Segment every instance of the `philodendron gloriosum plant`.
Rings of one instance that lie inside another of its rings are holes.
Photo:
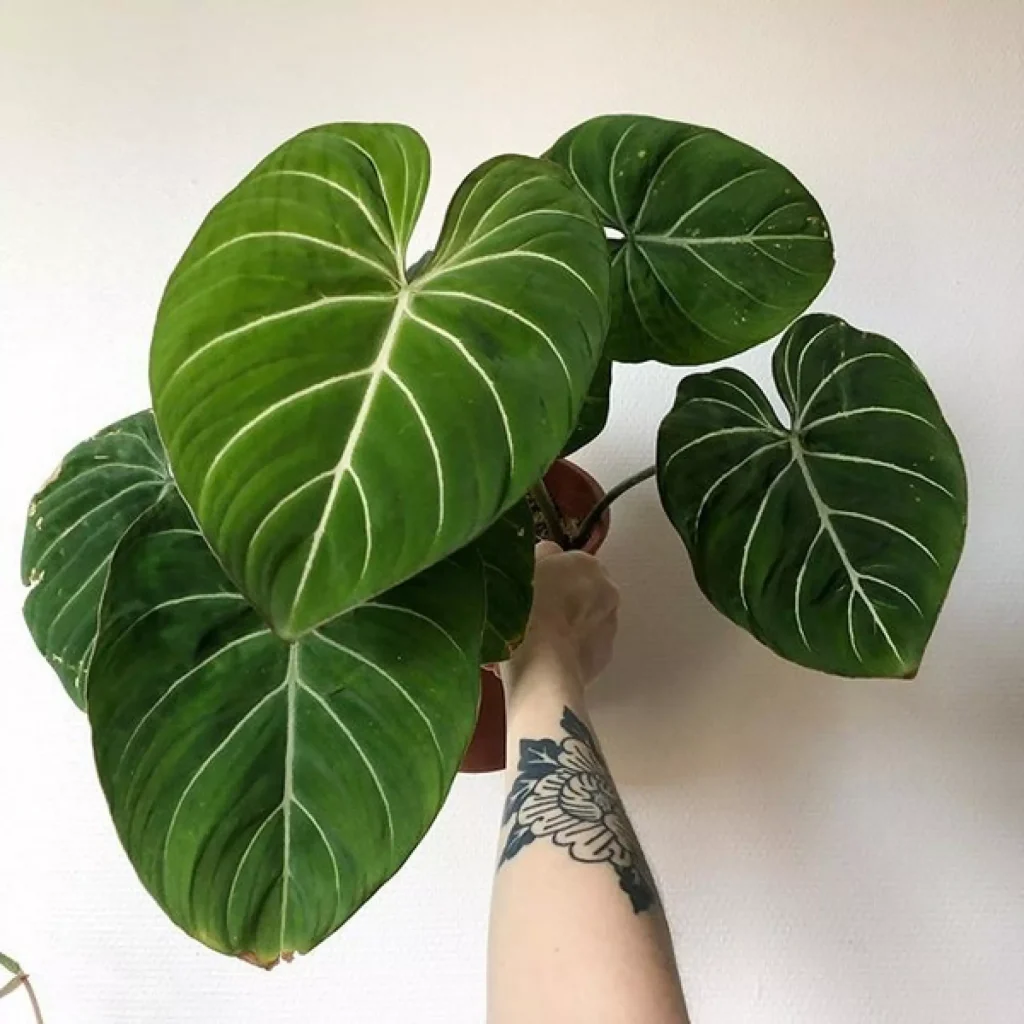
[[[915,673],[961,552],[966,514],[966,479],[955,441],[921,373],[895,343],[827,315],[802,316],[833,270],[832,239],[822,210],[793,174],[754,149],[712,130],[634,115],[595,118],[564,135],[544,157],[502,156],[481,165],[456,190],[434,251],[414,264],[406,253],[428,183],[428,149],[414,130],[398,125],[333,124],[304,132],[269,155],[210,212],[170,278],[157,317],[149,362],[153,409],[129,416],[76,447],[31,504],[25,543],[26,620],[39,647],[90,720],[99,777],[121,840],[143,883],[177,924],[212,948],[265,965],[311,949],[334,931],[406,860],[438,813],[474,728],[481,664],[503,658],[519,639],[530,608],[533,530],[526,494],[545,504],[542,477],[550,462],[590,441],[605,425],[613,361],[707,364],[784,333],[775,354],[775,380],[790,421],[787,426],[751,378],[729,368],[684,377],[659,433],[655,464],[609,494],[656,473],[662,504],[689,551],[699,585],[717,608],[787,659],[837,675],[906,677]]]

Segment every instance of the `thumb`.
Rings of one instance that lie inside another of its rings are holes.
[[[535,550],[535,556],[537,563],[554,555],[562,553],[562,548],[555,542],[548,540],[543,540],[536,545]]]

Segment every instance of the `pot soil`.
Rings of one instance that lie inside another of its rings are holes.
[[[468,773],[481,773],[501,770],[505,767],[506,737],[505,699],[501,680],[496,668],[487,667],[481,669],[481,693],[477,724],[460,769]],[[562,459],[552,465],[544,477],[546,487],[561,517],[564,530],[570,536],[574,535],[580,523],[604,495],[604,491],[592,476],[570,461]],[[581,549],[593,555],[599,550],[608,534],[611,516],[607,509]],[[546,532],[537,525],[538,539],[545,539]]]

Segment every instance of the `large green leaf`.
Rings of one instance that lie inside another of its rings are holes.
[[[151,378],[155,412],[179,486],[226,570],[282,636],[296,637],[462,547],[516,501],[552,461],[571,432],[601,351],[606,325],[608,260],[603,235],[588,204],[561,169],[548,161],[516,156],[498,157],[475,170],[457,191],[433,256],[408,280],[405,251],[427,185],[428,152],[418,134],[400,125],[329,125],[304,132],[271,154],[211,212],[179,264],[164,293],[152,345]]]
[[[604,429],[609,414],[612,373],[612,359],[603,355],[593,377],[574,429],[561,453],[561,457],[565,458],[594,440]]]
[[[840,675],[907,677],[915,673],[947,591],[962,549],[966,519],[966,477],[956,441],[920,371],[897,345],[882,336],[860,332],[834,316],[815,315],[803,318],[786,333],[774,356],[774,378],[794,422],[788,430],[779,423],[767,398],[750,378],[730,368],[693,376],[682,381],[674,408],[663,421],[658,440],[658,481],[663,504],[690,552],[699,585],[718,609],[789,660]]]
[[[614,236],[612,240],[611,323],[606,350],[616,360],[634,362],[653,359],[672,364],[695,364],[720,360],[774,336],[806,309],[828,280],[834,261],[828,225],[816,201],[787,169],[753,148],[711,129],[643,116],[619,115],[593,118],[566,133],[549,154],[572,174]]]
[[[77,705],[84,706],[84,684],[96,633],[97,612],[112,551],[129,525],[156,502],[170,483],[168,468],[151,413],[146,411],[125,418],[76,446],[63,460],[55,473],[31,502],[23,541],[22,582],[31,588],[24,605],[24,616],[35,642]]]
[[[447,558],[414,579],[291,643],[277,637],[226,577],[177,495],[172,493],[131,527],[114,555],[101,610],[100,631],[89,675],[89,714],[99,775],[120,837],[143,883],[176,923],[210,947],[264,965],[312,948],[337,928],[397,870],[423,835],[442,804],[472,730],[477,706],[484,586],[482,561],[474,551]]]

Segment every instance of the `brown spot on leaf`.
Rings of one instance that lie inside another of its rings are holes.
[[[62,459],[51,474],[44,482],[40,490],[43,490],[56,480],[60,475],[62,471],[64,463]]]
[[[264,970],[270,971],[282,962],[290,963],[293,959],[295,954],[291,951],[287,951],[270,960],[263,959],[256,953],[249,951],[238,954],[238,958],[245,962]]]

